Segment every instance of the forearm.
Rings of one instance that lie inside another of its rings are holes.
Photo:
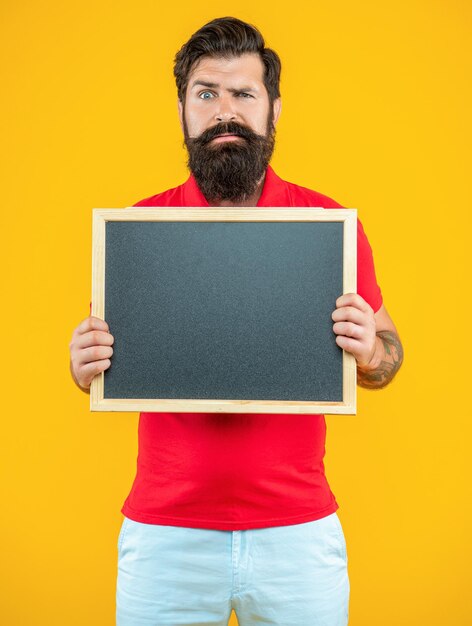
[[[374,354],[369,364],[363,367],[357,367],[357,384],[362,387],[370,389],[379,389],[388,385],[394,377],[401,365],[403,360],[403,349],[398,335],[392,331],[380,331],[376,333],[376,346]]]

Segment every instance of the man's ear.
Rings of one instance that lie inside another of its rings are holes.
[[[277,122],[280,115],[282,106],[281,99],[280,97],[274,100],[273,105],[273,122],[274,126],[275,126]]]
[[[183,121],[183,107],[182,103],[179,98],[177,103],[178,105],[178,112],[180,124],[183,133],[184,130]]]

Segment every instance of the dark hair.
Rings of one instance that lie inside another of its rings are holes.
[[[215,19],[206,24],[193,34],[177,53],[174,60],[174,72],[178,93],[179,101],[184,101],[190,73],[198,60],[204,56],[229,58],[235,56],[240,56],[245,53],[258,53],[264,66],[264,73],[263,80],[271,103],[280,96],[279,86],[281,69],[281,61],[276,52],[266,47],[263,36],[256,27],[233,17],[225,17]]]

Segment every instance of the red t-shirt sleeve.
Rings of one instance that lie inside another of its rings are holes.
[[[376,278],[372,250],[363,228],[362,224],[358,218],[357,237],[357,292],[373,309],[376,313],[380,308],[383,301],[382,294]]]

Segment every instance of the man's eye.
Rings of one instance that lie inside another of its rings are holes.
[[[211,99],[207,97],[204,97],[207,96],[207,95],[211,97],[213,97],[213,96],[212,92],[208,91],[204,91],[199,94],[199,97],[202,99]]]
[[[238,95],[245,97],[250,98],[253,96],[249,94],[244,92],[240,92]]]

